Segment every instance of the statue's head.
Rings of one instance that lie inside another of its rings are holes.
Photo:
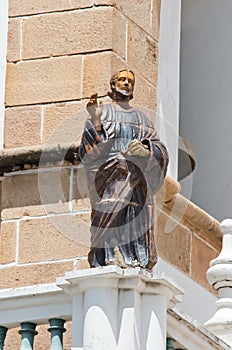
[[[110,81],[111,90],[112,91],[107,94],[114,100],[128,101],[133,98],[133,93],[135,81],[135,77],[134,73],[130,70],[126,69],[122,69],[113,74]]]

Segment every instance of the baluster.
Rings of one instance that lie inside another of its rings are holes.
[[[170,338],[167,338],[167,341],[166,350],[175,350],[174,345],[174,339]]]
[[[21,330],[19,330],[19,334],[20,333],[22,337],[20,350],[33,350],[34,338],[34,336],[38,334],[38,333],[36,330],[35,332],[36,324],[29,322],[25,322],[21,324]]]
[[[66,330],[64,327],[65,320],[56,318],[54,318],[49,320],[50,326],[51,327],[47,330],[51,333],[51,343],[50,350],[63,350],[63,334]]]
[[[4,346],[4,343],[6,335],[8,329],[6,327],[0,326],[0,350],[3,350]]]

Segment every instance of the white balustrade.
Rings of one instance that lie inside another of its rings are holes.
[[[220,225],[223,236],[222,248],[221,252],[217,258],[211,261],[209,270],[207,272],[207,276],[209,284],[218,292],[218,299],[216,302],[216,312],[210,320],[206,322],[204,326],[221,339],[227,343],[232,347],[232,219],[226,219]]]
[[[22,337],[21,349],[33,350],[34,337],[37,333],[35,325],[50,324],[47,329],[51,334],[51,342],[50,349],[63,349],[64,322],[72,319],[72,350],[79,350],[91,348],[102,350],[128,350],[133,349],[166,350],[166,333],[167,309],[174,306],[177,301],[178,297],[182,293],[173,281],[162,274],[155,275],[139,268],[131,269],[122,269],[117,266],[108,266],[106,267],[83,270],[77,270],[66,273],[63,278],[58,278],[56,284],[41,285],[9,289],[0,291],[0,341],[2,350],[7,329],[21,327],[20,333]]]

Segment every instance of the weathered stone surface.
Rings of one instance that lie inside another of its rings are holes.
[[[155,118],[157,107],[157,94],[156,87],[153,85],[146,79],[139,74],[138,73],[137,75],[135,70],[136,78],[136,83],[134,93],[134,98],[132,102],[132,104],[136,103],[135,104],[142,109],[144,108],[148,111],[144,111],[148,118],[150,114],[150,116],[153,122],[155,122]]]
[[[76,211],[86,210],[90,210],[91,207],[89,197],[88,190],[88,186],[86,180],[86,174],[84,168],[79,168],[74,171],[73,178],[73,189],[72,194],[73,192],[72,203],[72,209]]]
[[[60,214],[65,213],[69,214],[70,212],[70,206],[68,202],[63,203],[59,202],[60,203],[37,205],[32,205],[20,207],[3,209],[1,214],[2,220],[16,219],[24,217],[37,217],[46,215],[51,214]]]
[[[37,0],[36,2],[33,0],[21,0],[19,5],[19,0],[9,0],[9,16],[16,16],[36,14],[51,12],[56,11],[81,9],[91,7],[94,5],[113,5],[114,0],[76,0],[69,1],[65,0]]]
[[[117,0],[95,0],[94,3],[94,4],[98,6],[101,5],[113,6]]]
[[[41,144],[40,134],[41,126],[41,106],[32,106],[28,107],[23,107],[9,108],[5,110],[4,140],[4,144],[5,148],[14,148]]]
[[[50,260],[56,260],[81,256],[86,255],[89,249],[89,226],[77,217],[70,215],[64,215],[62,216],[56,216],[43,219],[39,219],[27,220],[20,222],[19,243],[19,263],[40,262]]]
[[[118,54],[124,59],[126,58],[127,44],[126,46],[127,40],[127,21],[126,17],[121,14],[118,10],[114,9],[113,14],[113,34],[112,32],[113,38],[113,50]]]
[[[173,197],[173,199],[166,203],[164,203],[163,209],[176,220],[184,225],[194,232],[197,232],[200,237],[211,245],[219,252],[221,249],[222,235],[219,222],[203,210],[178,193]]]
[[[38,187],[38,178],[35,173],[30,175],[18,176],[14,176],[6,178],[3,182],[2,195],[2,208],[15,208],[19,207],[21,208],[28,205],[35,205],[41,203],[40,198]]]
[[[22,170],[27,170],[34,171],[40,167],[51,167],[66,167],[78,163],[77,159],[78,151],[80,145],[77,141],[76,143],[48,144],[42,145],[28,146],[16,148],[5,148],[0,151],[0,156],[1,160],[0,165],[0,174],[8,173],[20,174],[15,171]]]
[[[9,106],[31,104],[37,103],[73,100],[77,99],[81,97],[81,80],[82,58],[81,56],[71,56],[67,57],[60,57],[40,60],[26,61],[17,64],[9,63],[7,64],[5,104]]]
[[[86,224],[89,230],[90,225],[91,215],[91,213],[89,212],[85,212],[87,213],[77,213],[76,216],[78,219],[79,220]]]
[[[151,21],[151,31],[150,31],[153,38],[154,38],[158,41],[159,40],[160,24],[160,16],[161,4],[161,0],[152,0],[153,3]]]
[[[64,143],[67,144],[75,143],[78,144],[80,143],[82,134],[86,120],[89,117],[86,107],[88,100],[81,100],[83,101],[76,102],[62,103],[50,104],[44,107],[43,139],[43,144],[51,145]],[[100,99],[105,103],[109,103],[109,99],[105,98]]]
[[[42,215],[46,212],[57,212],[64,211],[64,204],[69,201],[69,188],[70,190],[69,179],[70,171],[62,168],[59,170],[55,170],[40,172],[37,174],[31,174],[19,175],[8,177],[3,181],[2,196],[2,209],[3,207],[2,219],[8,219],[39,214]],[[5,213],[3,209],[11,208],[12,212],[9,211]],[[39,209],[35,206],[41,206]]]
[[[214,248],[210,246],[205,242],[194,235],[192,241],[192,248],[191,269],[191,276],[193,279],[204,287],[208,289],[210,289],[209,283],[208,282],[206,278],[206,273],[209,268],[210,261],[214,259],[218,256],[218,252]]]
[[[90,267],[88,262],[87,258],[82,258],[84,259],[79,259],[76,263],[76,269],[79,270],[84,269],[88,269]]]
[[[152,0],[143,1],[139,0],[134,0],[133,2],[133,6],[132,6],[130,1],[121,0],[117,0],[116,2],[116,6],[119,10],[142,28],[147,32],[151,31],[150,30],[150,23],[151,9],[151,4]]]
[[[218,253],[220,253],[222,248],[222,234],[220,228],[220,224],[215,219],[214,222],[205,230],[203,230],[203,229],[199,231],[199,236],[204,240],[214,247]]]
[[[90,95],[97,92],[99,96],[100,95],[106,95],[109,90],[109,84],[112,72],[111,73],[111,68],[112,52],[106,52],[102,53],[99,53],[86,56],[84,60],[83,79],[83,97],[90,97]]]
[[[4,222],[6,223],[1,223],[0,246],[0,264],[5,264],[10,263],[15,261],[16,255],[16,223],[14,222]]]
[[[82,102],[66,103],[54,104],[45,106],[44,114],[43,135],[43,143],[52,144],[71,143],[75,142],[80,141],[85,122],[87,118],[88,114],[86,110],[86,101],[80,101]]]
[[[124,68],[128,69],[132,69],[133,70],[131,66],[129,66],[127,61],[123,59],[119,56],[114,54],[112,57],[112,73],[113,73],[119,70],[120,69]],[[135,82],[135,88],[136,86],[137,82],[136,84]]]
[[[162,212],[157,214],[156,231],[156,243],[158,254],[160,257],[174,265],[185,273],[189,274],[190,270],[190,259],[191,239],[191,235],[190,231],[182,226],[178,225],[174,220]]]
[[[1,218],[3,221],[11,219],[17,219],[22,217],[24,212],[24,207],[23,209],[19,207],[17,208],[3,209],[1,213]]]
[[[88,9],[80,11],[66,12],[38,16],[25,19],[23,23],[23,42],[22,55],[23,59],[42,57],[46,57],[91,52],[102,50],[111,49],[112,47],[112,7],[106,7],[104,8],[100,8]]]
[[[157,81],[158,77],[157,78],[158,68],[158,47],[157,43],[151,36],[147,34],[137,26],[132,23],[129,23],[128,30],[128,64],[130,65],[144,77],[153,85],[157,85]]]
[[[163,205],[163,202],[169,202],[173,199],[176,194],[180,192],[181,188],[179,183],[169,176],[166,176],[164,183],[157,193],[156,197],[158,205]]]
[[[68,205],[70,189],[70,171],[66,169],[62,169],[62,166],[55,171],[52,170],[47,172],[45,171],[39,171],[38,176],[38,180],[37,184],[41,202],[41,204],[45,210],[49,213],[53,212],[54,213],[62,211],[68,211]]]
[[[90,200],[87,198],[83,198],[85,199],[73,199],[72,203],[72,207],[73,211],[77,211],[78,213],[78,211],[89,210],[91,209]]]
[[[18,61],[20,58],[20,22],[22,22],[18,19],[10,19],[8,23],[8,35],[7,54],[7,61]]]
[[[30,264],[32,265],[21,266],[9,267],[1,269],[0,289],[20,287],[30,285],[37,284],[54,283],[57,277],[62,277],[68,271],[73,270],[73,261],[67,261],[69,262],[56,263],[36,264],[38,265]]]
[[[88,7],[94,6],[94,0],[74,0],[70,1],[64,0],[37,0],[36,2],[33,0],[21,0],[19,5],[19,0],[9,0],[9,16],[16,16],[36,14],[49,12],[67,10],[74,9],[78,9]],[[99,0],[100,4],[102,2]]]

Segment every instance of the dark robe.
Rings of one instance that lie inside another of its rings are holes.
[[[123,267],[130,266],[140,266],[151,270],[157,261],[157,257],[154,240],[154,204],[153,197],[162,184],[166,173],[168,162],[168,157],[166,148],[160,141],[152,122],[140,111],[136,109],[125,110],[114,104],[103,105],[103,112],[101,118],[102,127],[100,132],[96,131],[90,119],[88,119],[83,133],[80,149],[80,155],[82,163],[85,167],[92,210],[91,217],[91,247],[89,255],[89,262],[91,267],[102,266],[115,263],[115,255],[122,257],[116,263]],[[144,157],[131,155],[128,151],[128,144],[135,139],[140,140],[150,151],[149,155]]]

